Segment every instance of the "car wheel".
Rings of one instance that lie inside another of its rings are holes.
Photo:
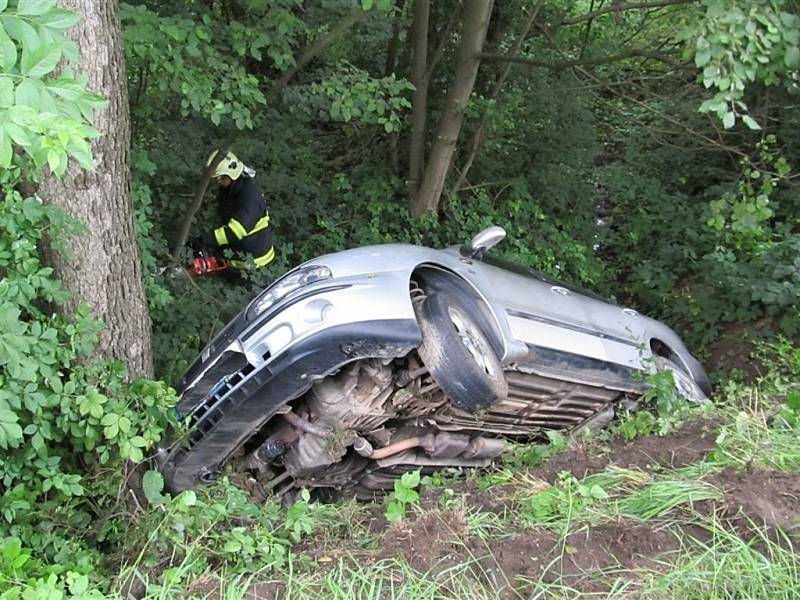
[[[495,354],[487,336],[477,320],[455,296],[439,290],[427,296],[417,308],[418,319],[422,334],[422,343],[418,350],[419,354],[435,381],[454,404],[461,408],[472,411],[507,397],[508,385],[499,360]]]
[[[675,390],[678,397],[688,401],[697,403],[709,401],[707,396],[694,379],[674,362],[666,358],[658,356],[655,360],[656,368],[658,372],[669,371],[672,373],[675,386]]]

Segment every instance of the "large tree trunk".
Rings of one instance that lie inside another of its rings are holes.
[[[84,224],[88,231],[66,241],[68,256],[53,255],[52,260],[58,276],[72,296],[66,309],[74,309],[78,303],[85,302],[91,307],[93,315],[105,323],[96,352],[97,358],[126,361],[130,378],[153,375],[150,323],[143,283],[139,250],[136,239],[129,178],[130,121],[125,69],[117,0],[60,0],[60,5],[84,17],[69,33],[76,43],[81,57],[78,71],[88,77],[88,89],[108,99],[108,105],[96,113],[94,125],[101,135],[93,141],[94,171],[86,172],[73,163],[62,180],[50,176],[39,186],[39,194],[46,201],[61,208]]]
[[[465,182],[470,169],[479,152],[480,147],[483,142],[485,130],[490,112],[487,107],[483,112],[470,140],[468,154],[463,166],[449,193],[457,193]],[[538,4],[532,9],[514,45],[508,55],[514,57],[519,54],[539,11],[545,0],[539,0]],[[508,62],[502,68],[495,81],[491,91],[488,96],[489,101],[497,99],[510,72],[512,63]]]
[[[412,100],[412,128],[410,141],[408,187],[410,200],[413,206],[422,177],[424,166],[425,129],[426,125],[428,84],[427,48],[430,8],[430,0],[415,0],[413,8],[412,42],[413,60],[412,83],[415,87]]]
[[[464,7],[464,19],[461,43],[458,50],[456,68],[453,82],[448,91],[440,124],[424,173],[423,180],[418,192],[411,202],[411,210],[414,215],[437,210],[439,201],[450,166],[461,128],[466,107],[473,89],[480,61],[479,55],[482,50],[494,0],[466,0]]]

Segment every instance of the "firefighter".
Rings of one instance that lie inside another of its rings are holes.
[[[256,269],[268,265],[274,258],[273,235],[266,200],[257,187],[252,176],[254,172],[247,168],[232,152],[228,152],[223,159],[216,167],[212,176],[218,181],[219,187],[217,198],[221,225],[200,237],[203,246],[216,249],[219,256],[228,248],[235,254],[229,261],[229,266],[240,271]],[[206,164],[210,165],[217,155],[217,151],[213,151]]]

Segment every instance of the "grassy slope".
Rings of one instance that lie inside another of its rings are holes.
[[[211,498],[184,508],[164,507],[152,530],[161,528],[125,570],[137,596],[217,598],[571,598],[580,593],[592,597],[689,598],[794,598],[800,588],[800,559],[794,550],[800,539],[800,457],[798,415],[784,406],[797,400],[797,382],[776,372],[756,388],[730,385],[720,392],[717,406],[693,411],[682,423],[637,415],[616,426],[616,431],[569,442],[556,436],[549,447],[520,448],[492,473],[442,474],[423,479],[420,499],[409,502],[403,520],[389,525],[384,516],[385,503],[321,505],[301,501],[286,512],[271,504],[266,510],[249,508],[243,499],[231,505]],[[217,506],[218,517],[200,525],[185,515]],[[181,530],[180,543],[164,545],[162,532]],[[667,435],[640,434],[656,428],[672,429]],[[117,592],[125,591],[122,577],[113,585]]]

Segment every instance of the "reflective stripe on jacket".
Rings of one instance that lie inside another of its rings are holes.
[[[221,219],[224,224],[213,230],[213,236],[208,236],[219,246],[229,247],[237,255],[231,263],[235,268],[241,268],[245,265],[260,267],[265,266],[274,259],[273,236],[266,202],[252,178],[244,173],[227,188],[221,188],[218,195],[218,207]],[[241,263],[242,267],[233,263]]]

